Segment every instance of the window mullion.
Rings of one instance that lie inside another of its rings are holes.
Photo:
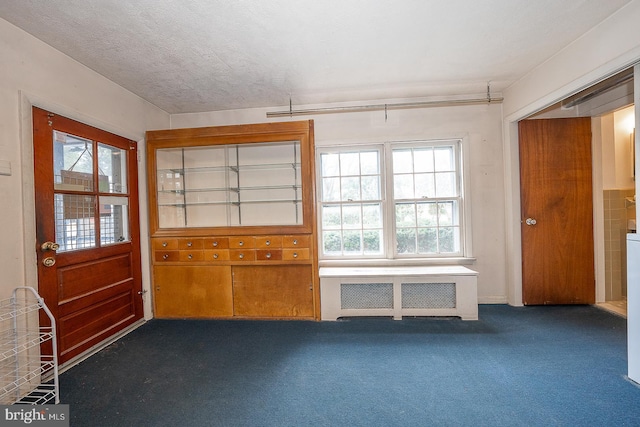
[[[385,258],[392,259],[396,257],[396,249],[395,204],[393,188],[394,177],[393,176],[393,164],[391,143],[387,142],[383,147],[384,156],[380,156],[383,160],[383,164],[381,168],[384,192],[383,197],[383,234],[385,241]]]

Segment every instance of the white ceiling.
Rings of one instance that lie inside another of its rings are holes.
[[[288,105],[290,97],[296,105],[331,102],[483,93],[489,80],[493,91],[499,92],[568,45],[631,0],[133,0],[1,0],[0,17],[10,22],[166,111],[177,113]]]

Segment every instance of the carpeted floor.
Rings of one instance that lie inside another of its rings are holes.
[[[481,305],[479,321],[427,318],[402,320],[360,318],[334,322],[152,320],[61,376],[61,403],[70,404],[71,426],[531,426],[640,426],[640,386],[627,380],[626,319],[590,306],[511,307],[502,305]]]

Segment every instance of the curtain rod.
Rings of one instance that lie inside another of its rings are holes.
[[[327,107],[295,110],[291,108],[287,110],[269,112],[265,113],[267,117],[279,117],[317,114],[343,113],[348,112],[383,111],[401,109],[423,108],[468,105],[489,104],[494,103],[498,104],[503,102],[503,97],[490,98],[476,98],[453,100],[444,100],[417,102],[376,104],[334,107]]]

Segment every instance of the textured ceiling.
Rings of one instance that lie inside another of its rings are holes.
[[[166,111],[177,113],[288,105],[290,96],[294,104],[483,93],[489,80],[494,91],[500,91],[549,58],[626,4],[629,0],[221,0],[64,0],[1,0],[0,17],[10,22]]]

